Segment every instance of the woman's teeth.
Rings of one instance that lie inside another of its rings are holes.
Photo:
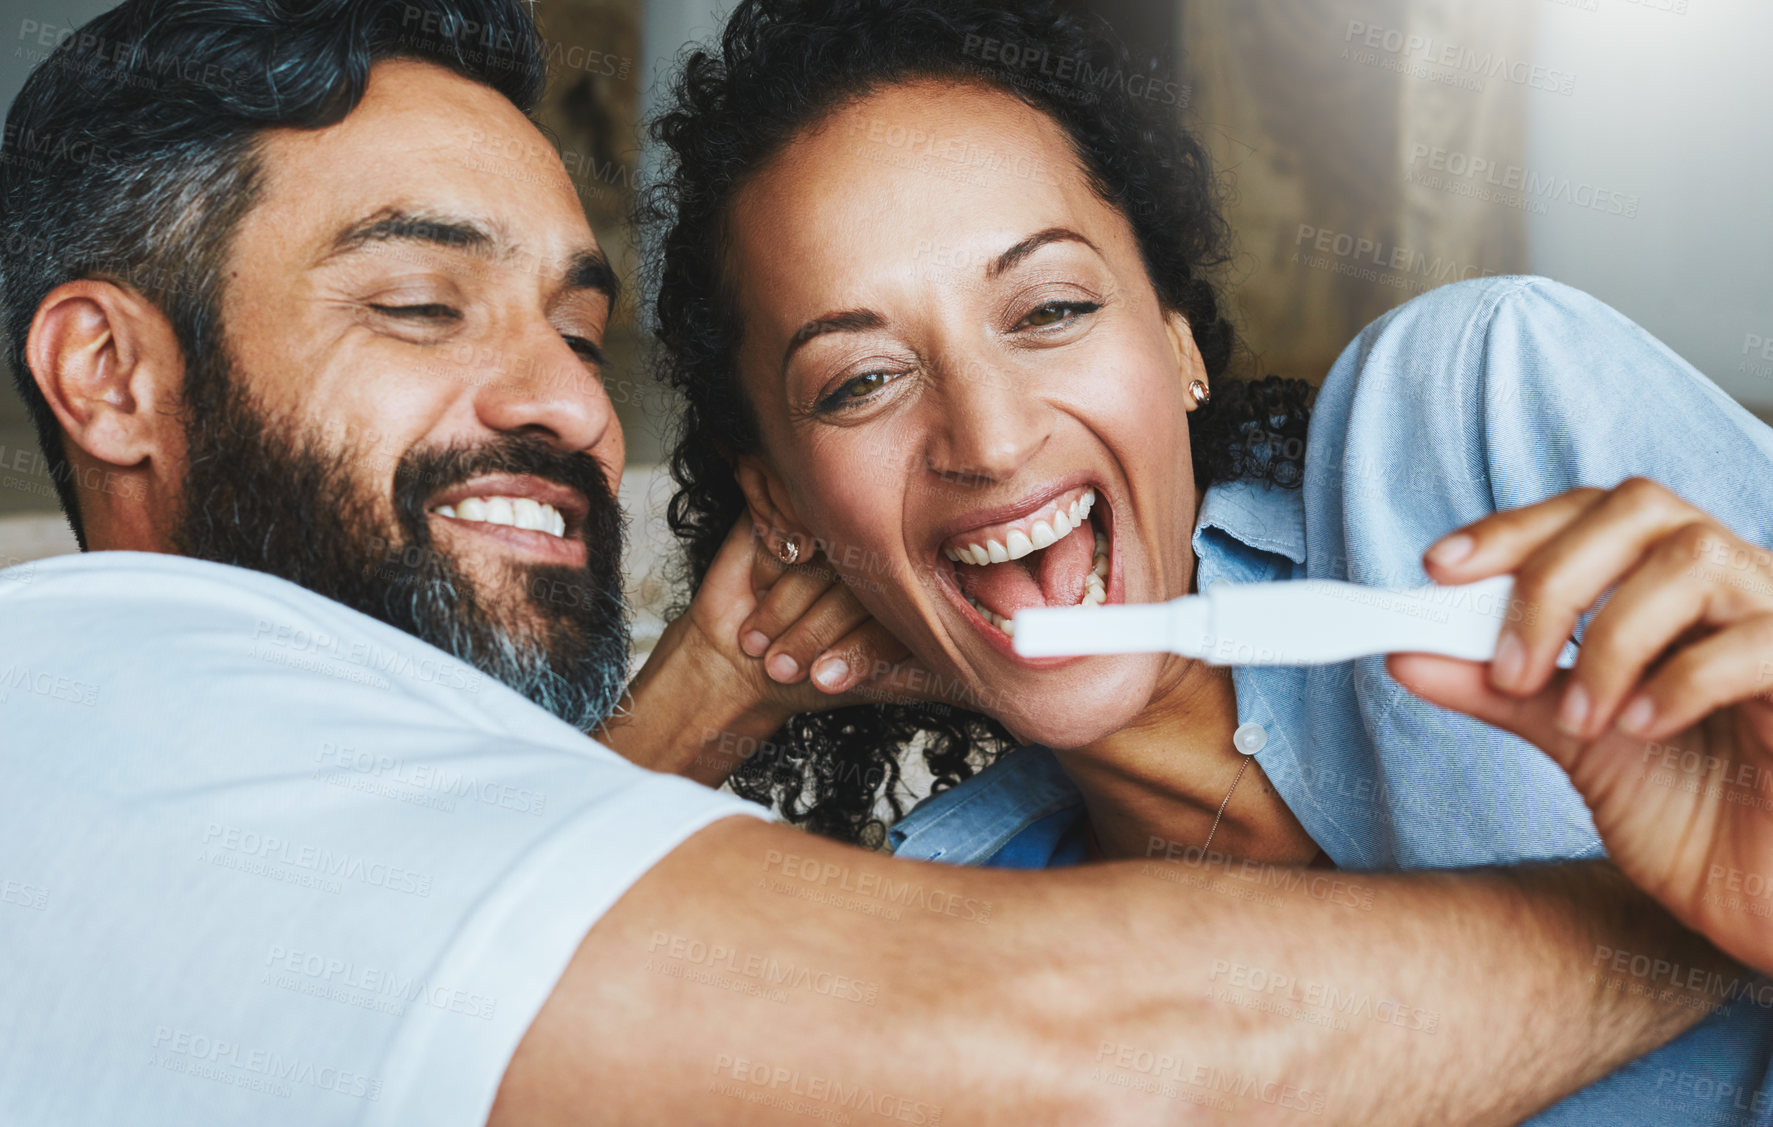
[[[1003,541],[991,539],[961,547],[943,547],[943,553],[950,560],[979,566],[1012,561],[1049,547],[1082,525],[1087,519],[1095,501],[1094,489],[1088,489],[1067,507],[1055,507],[1051,512],[1033,520],[1026,531],[1020,527],[1011,527]],[[1098,545],[1103,542],[1098,534]]]
[[[434,510],[437,514],[459,520],[511,526],[521,529],[544,532],[562,538],[566,535],[566,521],[552,505],[521,497],[490,496],[469,498],[454,505],[443,505]]]
[[[1107,537],[1098,531],[1095,535],[1094,552],[1091,571],[1085,578],[1085,593],[1080,605],[1092,606],[1104,603],[1107,597],[1105,585],[1109,569],[1108,542]]]
[[[1092,571],[1086,576],[1084,596],[1077,605],[1081,607],[1092,607],[1105,603],[1107,597],[1105,585],[1109,567],[1109,544],[1105,533],[1096,531]],[[970,605],[990,624],[1007,635],[1013,636],[1013,621],[1002,617],[969,596],[965,596]]]

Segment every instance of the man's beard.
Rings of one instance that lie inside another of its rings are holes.
[[[537,438],[509,433],[472,448],[410,448],[394,469],[392,525],[373,487],[374,466],[358,475],[350,443],[338,449],[262,413],[244,391],[220,346],[196,362],[206,367],[187,381],[188,472],[175,546],[181,554],[265,572],[289,580],[418,637],[502,682],[581,731],[590,732],[614,710],[626,683],[628,639],[621,588],[622,514],[597,461],[583,453],[566,453]],[[588,548],[586,567],[508,564],[510,597],[499,601],[433,545],[425,501],[447,487],[490,473],[528,474],[569,486],[588,498],[589,512],[578,534]]]

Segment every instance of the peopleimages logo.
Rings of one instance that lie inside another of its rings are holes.
[[[465,798],[486,805],[531,815],[541,815],[545,806],[545,795],[496,779],[478,777],[457,767],[405,760],[345,745],[323,742],[316,756],[323,781],[354,789],[353,782],[376,783],[449,799]]]
[[[1343,58],[1367,65],[1474,91],[1483,90],[1485,79],[1498,78],[1514,84],[1566,96],[1573,94],[1576,75],[1493,50],[1479,50],[1431,36],[1350,20],[1345,31]]]
[[[212,1036],[172,1026],[157,1026],[152,1043],[154,1054],[152,1063],[168,1071],[181,1072],[235,1086],[288,1096],[291,1086],[313,1087],[371,1101],[379,1099],[383,1083],[377,1078],[271,1049],[245,1045],[230,1038]]]
[[[273,870],[263,875],[275,875],[276,869],[309,875],[321,880],[330,879],[336,890],[337,881],[349,881],[428,899],[434,883],[431,876],[341,850],[290,841],[279,836],[219,823],[209,823],[201,841],[209,851],[199,859],[222,868],[238,868],[248,871]],[[257,862],[256,867],[249,867],[245,862]]]
[[[1419,175],[1425,170],[1454,178],[1462,182],[1520,194],[1527,199],[1566,204],[1633,219],[1639,210],[1639,196],[1562,176],[1549,175],[1517,165],[1505,165],[1474,154],[1418,143],[1412,146],[1409,164],[1412,171]],[[1443,187],[1438,183],[1427,183],[1431,187]]]
[[[1191,87],[1156,76],[1108,66],[1094,67],[1086,56],[1056,55],[1043,43],[1023,43],[970,33],[964,40],[962,54],[1011,69],[1038,75],[1087,91],[1097,91],[1115,87],[1129,97],[1173,107],[1183,107],[1188,104]]]
[[[324,632],[259,619],[251,636],[258,657],[281,664],[298,664],[291,657],[338,662],[372,678],[378,674],[387,674],[472,692],[479,692],[484,678],[477,672],[439,651],[433,656],[424,653],[416,660],[405,652],[388,649],[364,639],[341,638]]]
[[[1439,255],[1431,256],[1419,251],[1380,240],[1301,223],[1298,228],[1291,262],[1356,278],[1404,288],[1423,289],[1455,281],[1493,275],[1495,271]]]

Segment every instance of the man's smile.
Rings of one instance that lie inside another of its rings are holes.
[[[546,563],[575,567],[584,566],[588,554],[582,537],[589,503],[578,490],[534,475],[485,475],[438,493],[426,508],[437,520],[434,527],[473,537],[485,538]]]

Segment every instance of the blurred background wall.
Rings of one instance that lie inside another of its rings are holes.
[[[1773,4],[1752,0],[1077,0],[1075,6],[1106,23],[1175,95],[1173,108],[1203,135],[1221,168],[1239,248],[1225,275],[1251,370],[1320,379],[1344,344],[1370,319],[1430,287],[1473,275],[1532,271],[1588,289],[1647,327],[1753,410],[1773,419],[1773,71],[1763,59],[1773,35]],[[638,127],[684,44],[712,38],[726,5],[709,0],[538,0],[554,70],[542,121],[554,134],[599,238],[631,276],[638,260],[624,222],[646,165]],[[657,515],[669,488],[657,471],[671,404],[645,377],[643,338],[631,308],[612,327],[606,383],[629,435],[630,479],[625,491],[637,518],[636,597],[655,607],[663,594],[656,558],[666,548]],[[0,398],[0,560],[65,549],[51,491],[9,380]],[[109,5],[100,0],[3,0],[0,101],[7,105],[59,29],[74,28]]]

